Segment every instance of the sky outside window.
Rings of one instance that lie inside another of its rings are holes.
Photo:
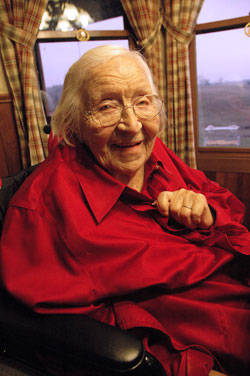
[[[215,146],[250,147],[250,39],[245,33],[243,28],[239,29],[196,35],[198,98],[199,134],[199,146]],[[206,0],[203,7],[199,18],[198,23],[208,22],[248,15],[250,7],[250,0],[239,1],[227,0],[216,1],[212,0]]]
[[[250,12],[250,0],[205,0],[202,7],[201,11],[198,17],[197,23],[203,23],[217,21],[225,19],[229,19],[239,17],[247,16]]]

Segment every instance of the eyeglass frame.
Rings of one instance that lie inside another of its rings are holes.
[[[134,115],[140,120],[151,120],[158,116],[161,112],[163,108],[164,103],[163,99],[159,96],[155,94],[149,94],[141,97],[141,98],[146,97],[153,97],[160,101],[161,103],[161,105],[158,113],[152,117],[150,118],[143,118],[138,116],[135,111],[134,106],[136,101],[133,103],[129,105],[124,105],[119,103],[120,111],[120,118],[115,122],[111,124],[103,126],[95,120],[94,116],[93,109],[90,110],[85,112],[85,115],[89,117],[90,116],[92,116],[94,123],[103,128],[107,127],[111,127],[114,126],[119,123],[122,118],[123,114],[124,114],[124,110],[128,108],[132,108],[133,110]],[[98,111],[99,110],[95,111],[98,112]]]

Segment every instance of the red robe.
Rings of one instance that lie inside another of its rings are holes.
[[[143,340],[147,349],[157,356],[164,366],[168,375],[207,375],[214,363],[233,375],[249,375],[250,353],[249,269],[245,266],[249,263],[250,235],[246,228],[240,224],[244,213],[244,206],[235,196],[217,184],[207,179],[203,173],[188,167],[158,139],[145,169],[145,183],[141,193],[134,191],[115,179],[99,165],[85,147],[79,144],[73,147],[59,145],[23,184],[11,202],[6,218],[2,236],[0,258],[2,281],[10,293],[37,312],[44,313],[82,313],[125,330],[131,330]],[[204,194],[216,214],[215,224],[208,230],[189,230],[160,215],[152,204],[162,190],[174,191],[181,188],[190,189]]]

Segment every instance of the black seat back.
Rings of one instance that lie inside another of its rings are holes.
[[[15,175],[6,177],[2,179],[2,184],[0,190],[0,236],[1,236],[3,225],[5,215],[10,201],[12,197],[24,181],[36,167],[37,165],[21,170],[21,171]]]

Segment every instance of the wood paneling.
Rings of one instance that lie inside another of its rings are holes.
[[[246,212],[244,224],[250,231],[250,174],[246,173],[239,173],[217,172],[205,172],[208,178],[215,181],[223,187],[227,188],[229,190],[243,202],[246,206]]]
[[[21,168],[22,164],[21,163],[20,151],[18,137],[17,135],[15,122],[12,110],[12,104],[10,96],[7,94],[1,94],[0,97],[0,177],[3,177],[17,173]]]
[[[206,171],[216,172],[241,173],[250,173],[250,148],[246,149],[241,148],[228,150],[228,148],[223,150],[218,150],[215,148],[199,148],[196,154],[197,159],[197,163],[198,169]]]

